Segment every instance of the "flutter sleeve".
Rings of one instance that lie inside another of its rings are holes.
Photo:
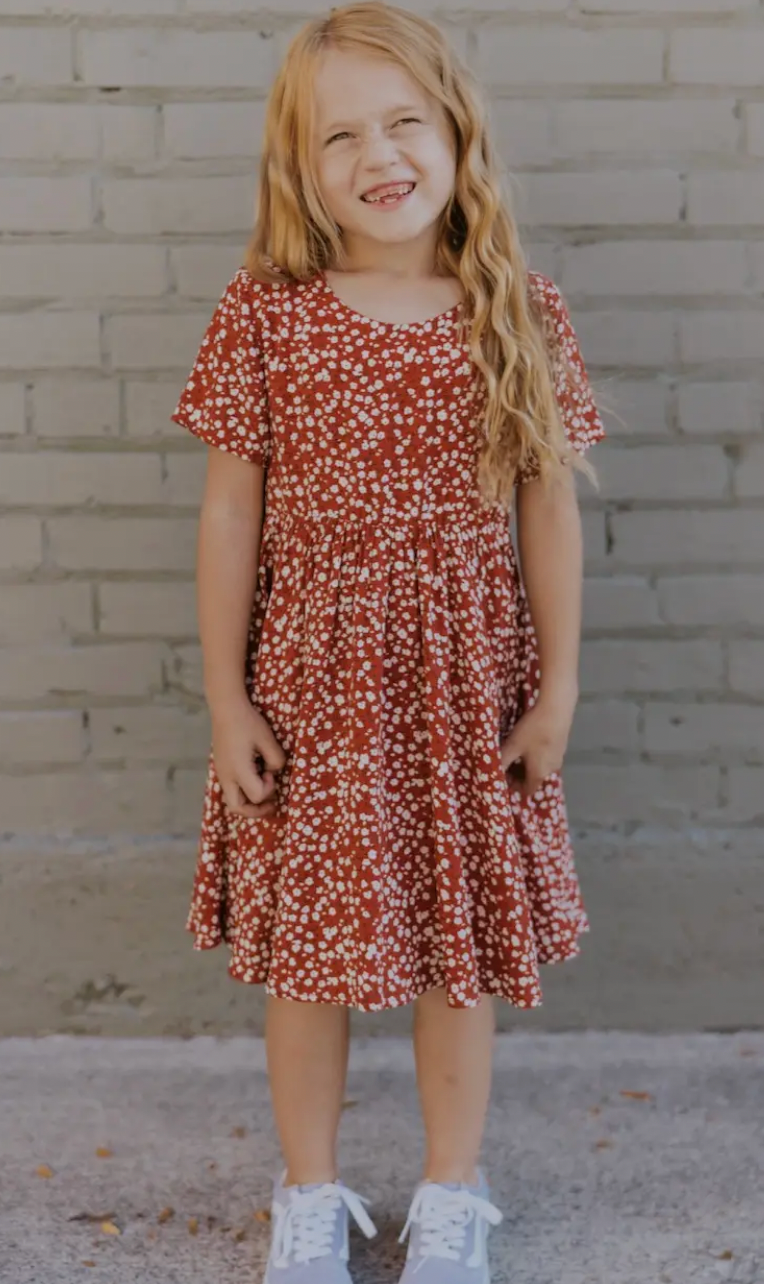
[[[546,322],[557,343],[557,355],[553,368],[555,393],[567,439],[572,448],[581,454],[605,437],[605,430],[594,397],[576,333],[572,323],[567,305],[558,287],[551,280],[534,273],[531,282]],[[538,461],[532,459],[526,467],[518,471],[516,483],[521,484],[539,477]]]
[[[187,382],[171,418],[211,446],[266,467],[270,459],[271,437],[267,391],[262,346],[262,293],[264,288],[252,279],[245,269],[240,269],[226,288],[209,323]]]

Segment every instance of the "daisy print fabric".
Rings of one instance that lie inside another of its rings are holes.
[[[589,927],[574,864],[561,779],[556,773],[525,803],[512,792],[501,764],[500,743],[539,693],[538,653],[504,507],[485,502],[476,485],[485,391],[465,344],[462,303],[427,321],[399,325],[370,319],[343,303],[321,275],[308,282],[258,283],[241,268],[220,300],[173,418],[201,439],[265,468],[264,521],[245,676],[249,697],[267,719],[286,754],[273,817],[243,821],[228,813],[210,755],[197,865],[187,925],[199,950],[227,943],[230,975],[285,999],[330,1002],[372,1012],[407,1004],[432,987],[446,987],[450,1005],[469,1008],[491,993],[522,1009],[542,1004],[539,965],[574,958]],[[560,373],[557,394],[571,446],[582,452],[604,435],[564,301],[551,281],[532,273],[529,283],[561,337],[576,378]]]

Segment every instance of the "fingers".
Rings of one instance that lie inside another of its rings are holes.
[[[277,773],[282,770],[286,763],[286,754],[274,734],[268,723],[263,719],[260,733],[257,738],[257,743],[256,747],[263,759],[267,768],[271,771]]]
[[[501,745],[501,759],[503,768],[506,773],[514,763],[522,759],[524,750],[523,739],[522,735],[515,729]]]
[[[242,781],[221,782],[225,804],[232,814],[249,819],[256,819],[275,814],[277,810],[276,789],[276,780],[271,772],[265,772],[262,777],[253,769],[249,772],[242,773]]]

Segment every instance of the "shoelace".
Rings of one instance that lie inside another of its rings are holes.
[[[402,1243],[414,1224],[419,1225],[421,1232],[419,1252],[422,1261],[413,1269],[418,1270],[427,1258],[440,1258],[459,1261],[463,1250],[469,1225],[481,1217],[494,1226],[502,1221],[502,1213],[486,1199],[467,1189],[449,1190],[435,1183],[421,1185],[414,1198],[407,1221],[400,1238]],[[484,1238],[476,1228],[474,1250],[467,1262],[468,1267],[480,1267],[484,1261]]]
[[[278,1267],[287,1267],[292,1261],[301,1265],[331,1254],[337,1214],[343,1203],[368,1239],[377,1234],[376,1229],[363,1205],[369,1202],[341,1184],[328,1183],[308,1191],[293,1190],[289,1192],[289,1203],[284,1207],[276,1206],[273,1233],[273,1250]]]

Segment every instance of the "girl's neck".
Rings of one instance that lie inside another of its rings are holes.
[[[339,270],[351,274],[412,279],[427,279],[435,276],[436,243],[433,235],[414,242],[399,244],[387,244],[376,242],[360,242],[347,239],[345,243],[346,261]]]

